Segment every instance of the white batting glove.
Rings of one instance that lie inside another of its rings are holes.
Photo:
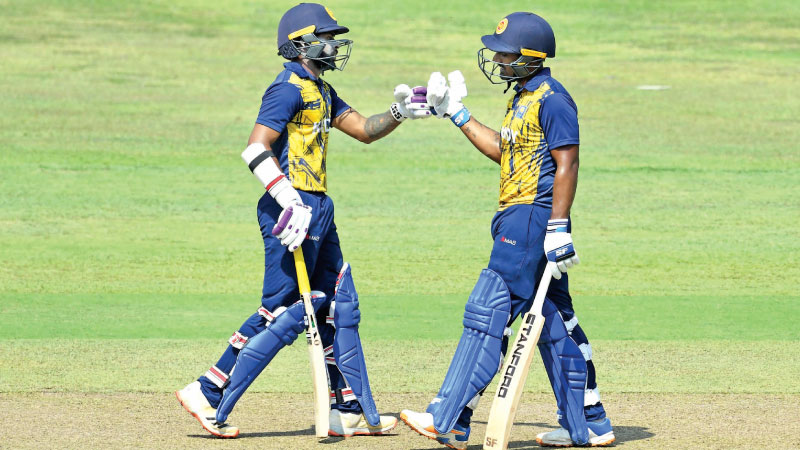
[[[566,273],[568,269],[580,263],[580,261],[574,248],[570,232],[568,232],[569,219],[554,219],[548,221],[547,231],[544,242],[544,249],[548,259],[547,270],[551,271],[553,277],[557,280],[561,279],[562,273]]]
[[[430,117],[432,114],[432,109],[426,99],[426,88],[422,86],[411,88],[405,84],[401,84],[395,87],[394,94],[396,102],[391,105],[390,110],[394,118],[400,123],[407,118],[414,120],[415,119]]]
[[[282,211],[276,224],[272,230],[272,235],[279,239],[282,245],[286,246],[289,251],[293,252],[298,249],[307,235],[310,222],[312,215],[312,208],[298,201],[290,205]]]
[[[464,78],[460,71],[453,71],[448,75],[449,87],[443,75],[439,72],[433,72],[429,79],[427,93],[427,101],[433,107],[436,114],[441,118],[449,118],[456,126],[460,127],[467,123],[471,116],[468,110],[462,103],[463,98],[467,96],[467,90]]]

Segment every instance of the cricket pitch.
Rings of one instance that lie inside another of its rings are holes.
[[[439,449],[444,447],[413,432],[402,422],[389,435],[374,437],[330,438],[318,440],[314,437],[311,394],[254,394],[244,396],[231,415],[230,421],[242,430],[237,440],[222,440],[211,437],[181,407],[172,393],[121,393],[105,394],[45,393],[0,394],[0,421],[5,424],[0,430],[0,448],[212,448],[308,449],[319,448],[357,449]],[[709,394],[611,394],[604,397],[604,402],[615,427],[616,447],[631,449],[741,448],[800,448],[800,425],[795,415],[800,395]],[[536,448],[535,435],[556,427],[552,395],[526,393],[523,397],[512,432],[510,449]],[[423,410],[432,394],[383,394],[375,397],[381,413],[397,416],[405,408]],[[469,449],[480,449],[491,399],[484,398],[475,413]]]

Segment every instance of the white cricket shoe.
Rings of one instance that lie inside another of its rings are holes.
[[[421,413],[408,410],[402,410],[400,417],[408,426],[421,435],[434,440],[447,447],[461,450],[467,448],[467,443],[470,432],[470,428],[463,429],[458,425],[447,433],[439,433],[434,427],[432,414],[425,412]]]
[[[222,438],[233,438],[237,437],[239,433],[239,429],[224,423],[220,423],[216,421],[216,409],[211,406],[202,391],[199,381],[191,383],[181,390],[174,393],[184,409],[199,421],[204,429],[213,435]]]
[[[369,436],[374,435],[381,435],[395,428],[398,422],[396,418],[391,416],[380,416],[380,424],[377,426],[370,425],[363,414],[346,413],[335,409],[331,409],[329,415],[329,436],[346,437],[357,435]]]
[[[589,430],[589,441],[588,446],[594,447],[609,446],[616,440],[613,431],[609,418],[603,420],[598,422],[588,422]],[[572,447],[574,444],[571,439],[569,431],[562,427],[552,431],[538,434],[536,440],[539,445],[546,447]]]

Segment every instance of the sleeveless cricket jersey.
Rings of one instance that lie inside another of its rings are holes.
[[[560,83],[550,76],[550,68],[544,68],[523,86],[515,86],[516,94],[508,102],[507,112],[501,128],[501,172],[499,206],[501,211],[512,205],[529,204],[552,207],[552,197],[553,181],[556,167],[549,150],[568,145],[579,144],[579,131],[576,105],[567,91]]]
[[[339,98],[334,89],[326,82],[308,73],[298,62],[284,63],[285,68],[268,88],[262,98],[262,104],[256,122],[281,133],[272,149],[280,161],[281,169],[296,189],[308,192],[326,192],[327,187],[326,168],[326,161],[328,138],[332,119],[349,109],[349,105]]]

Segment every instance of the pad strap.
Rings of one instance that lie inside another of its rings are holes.
[[[248,336],[245,336],[238,331],[235,331],[231,337],[227,342],[233,347],[240,350],[244,347],[248,340]]]
[[[330,392],[330,404],[341,404],[350,401],[358,400],[357,396],[356,396],[351,388],[345,387],[346,388],[335,389]]]
[[[335,366],[336,364],[334,356],[333,345],[332,345],[325,348],[324,351],[325,358],[326,364]]]
[[[229,375],[220,369],[216,366],[212,366],[205,374],[204,376],[217,386],[218,388],[222,389],[226,387],[229,381]]]
[[[265,319],[267,324],[272,323],[275,319],[276,314],[274,314],[271,312],[266,308],[262,306],[257,311],[259,315]]]

